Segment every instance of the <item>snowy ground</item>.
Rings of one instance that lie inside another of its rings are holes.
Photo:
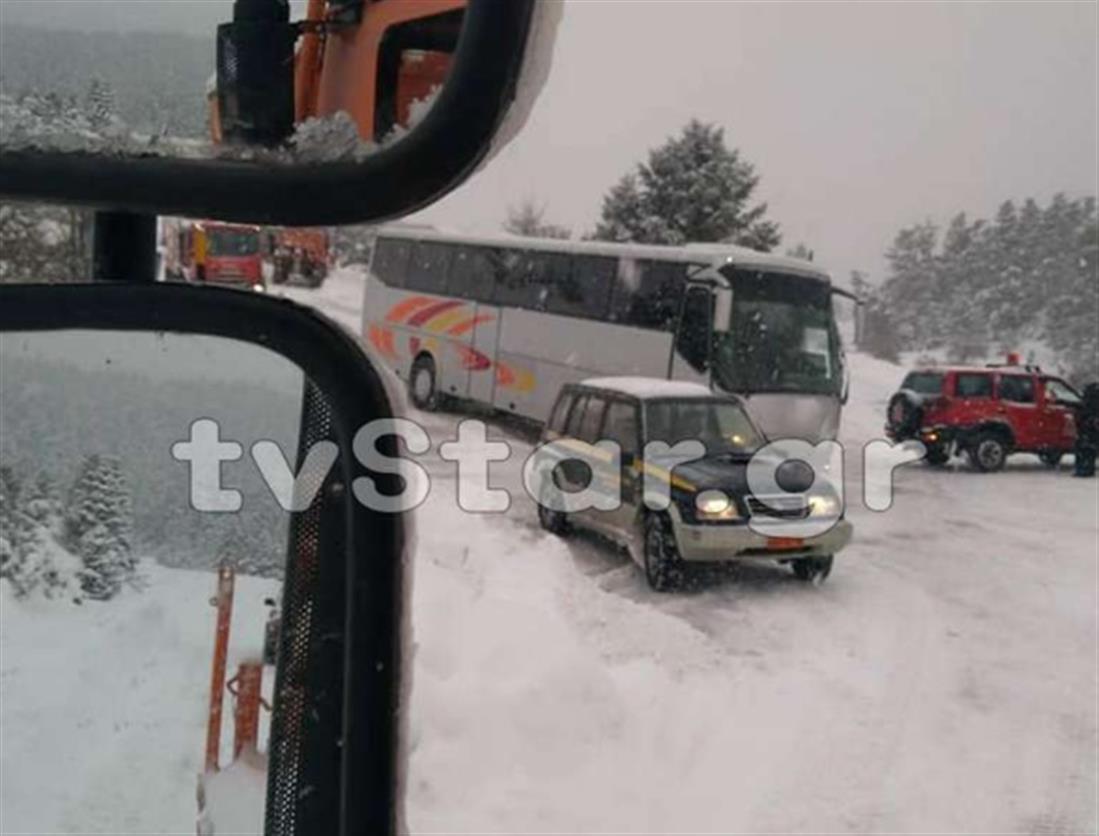
[[[783,568],[749,567],[677,595],[655,595],[626,557],[592,538],[557,539],[539,530],[531,501],[518,500],[506,515],[466,516],[455,505],[453,467],[432,454],[425,459],[436,489],[420,511],[414,607],[415,649],[409,821],[417,833],[614,833],[749,832],[1095,833],[1096,829],[1097,486],[1020,456],[998,475],[913,467],[900,474],[894,508],[882,514],[861,507],[857,474],[848,469],[848,499],[857,537],[822,588],[805,587]],[[27,605],[3,601],[3,832],[193,832],[193,786],[200,759],[212,616],[210,575],[155,569],[149,590],[110,605],[69,608],[50,633],[30,632]],[[902,375],[900,368],[856,354],[842,438],[852,449],[877,436],[886,399]],[[358,331],[360,288],[354,271],[337,271],[320,291],[285,290]],[[101,708],[85,683],[113,658],[126,660],[124,697]],[[46,735],[22,731],[16,705],[40,710],[44,700],[59,721]],[[499,426],[518,453],[495,473],[495,483],[517,491],[525,442]],[[133,778],[86,783],[105,752],[133,771]],[[453,437],[458,415],[416,415],[440,442]],[[264,588],[247,593],[241,623],[262,624]],[[15,635],[34,635],[32,643],[13,651]]]
[[[216,587],[214,573],[170,569],[146,562],[141,569],[145,591],[126,590],[111,602],[86,601],[79,607],[66,600],[15,601],[6,581],[0,582],[0,742],[3,756],[0,778],[0,834],[195,833],[195,791],[203,759],[215,612],[209,601]],[[230,677],[241,660],[260,656],[266,610],[262,600],[278,591],[274,582],[240,576],[237,580],[229,656]],[[227,697],[221,763],[231,760],[231,705]]]

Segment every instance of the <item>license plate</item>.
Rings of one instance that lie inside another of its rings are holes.
[[[766,548],[773,551],[782,551],[803,549],[805,541],[801,538],[787,537],[771,537],[767,539]]]

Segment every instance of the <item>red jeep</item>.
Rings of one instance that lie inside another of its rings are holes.
[[[1072,450],[1076,436],[1075,409],[1081,401],[1077,392],[1063,380],[1043,373],[1037,366],[992,365],[984,367],[931,367],[914,370],[905,377],[900,390],[888,401],[886,432],[891,440],[919,439],[927,446],[926,460],[933,465],[944,465],[954,453],[966,453],[975,469],[987,472],[1001,470],[1008,454],[1018,452],[1034,453],[1047,465],[1055,467],[1063,455]]]

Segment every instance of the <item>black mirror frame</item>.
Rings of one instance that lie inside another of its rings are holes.
[[[368,474],[385,494],[398,492],[401,484],[391,475],[368,472],[350,453],[355,432],[368,421],[393,416],[390,400],[380,376],[349,333],[309,308],[252,292],[171,284],[89,284],[85,285],[0,285],[0,333],[63,330],[161,331],[225,337],[263,346],[294,362],[323,394],[330,408],[331,433],[342,451],[329,479],[338,490],[327,491],[325,520],[315,552],[330,571],[319,572],[318,591],[327,600],[342,603],[332,625],[340,633],[337,645],[326,635],[326,650],[310,660],[313,682],[341,683],[336,700],[319,693],[314,704],[327,712],[312,729],[298,782],[316,791],[302,794],[285,824],[264,831],[282,834],[397,834],[402,824],[401,700],[403,693],[403,627],[405,620],[406,521],[402,516],[372,511],[354,500],[350,486],[356,477]],[[379,444],[382,451],[395,456],[394,446]],[[290,542],[291,554],[300,545]]]
[[[0,152],[0,195],[12,199],[82,205],[93,209],[192,217],[215,217],[226,221],[283,225],[331,225],[381,221],[411,213],[439,199],[470,175],[488,152],[495,134],[514,99],[537,0],[469,0],[454,66],[433,107],[408,136],[359,162],[347,162],[275,165],[222,160],[191,160],[162,157],[127,158],[85,153]]]

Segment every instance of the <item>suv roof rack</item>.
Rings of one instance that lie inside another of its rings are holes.
[[[986,368],[998,369],[1002,368],[1017,369],[1031,373],[1039,374],[1043,373],[1041,367],[1035,364],[1003,363],[987,363]]]

